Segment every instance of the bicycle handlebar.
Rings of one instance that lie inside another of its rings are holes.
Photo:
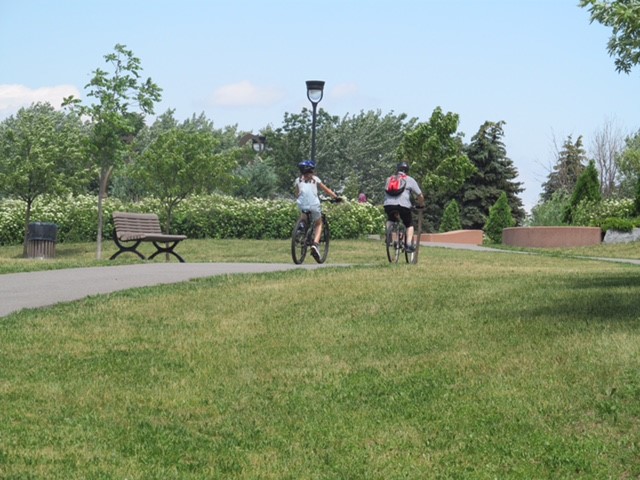
[[[333,198],[322,197],[319,197],[320,201],[323,202],[337,203],[341,203],[345,201],[346,200],[341,197]]]

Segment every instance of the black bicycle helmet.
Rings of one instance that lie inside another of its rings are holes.
[[[410,173],[409,172],[409,165],[405,162],[401,162],[397,164],[396,169],[399,172],[403,172],[406,174]]]
[[[297,164],[300,171],[302,174],[307,173],[313,172],[314,171],[316,166],[314,161],[310,160],[305,160]]]

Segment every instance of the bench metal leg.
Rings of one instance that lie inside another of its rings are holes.
[[[138,251],[137,247],[143,242],[139,240],[137,241],[131,246],[124,245],[120,242],[115,234],[113,238],[116,245],[119,249],[117,252],[110,257],[110,261],[116,258],[121,254],[127,252],[135,253],[140,259],[144,260],[147,258],[143,254]]]
[[[157,251],[153,253],[153,254],[149,256],[149,260],[151,260],[159,254],[164,253],[170,254],[176,257],[181,263],[185,263],[185,260],[177,253],[174,250],[175,246],[181,241],[175,241],[170,245],[164,246],[153,240],[152,244],[156,247]]]

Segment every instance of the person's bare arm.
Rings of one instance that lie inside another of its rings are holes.
[[[322,183],[319,183],[320,188],[327,194],[331,197],[335,199],[338,198],[337,194],[334,192],[328,187]]]

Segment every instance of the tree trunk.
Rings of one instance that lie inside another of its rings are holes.
[[[103,199],[106,198],[106,192],[109,178],[112,171],[112,167],[108,167],[106,170],[102,170],[100,175],[99,182],[98,209],[97,241],[97,246],[96,257],[99,261],[102,257],[102,247],[103,227],[104,223],[103,218]]]
[[[28,200],[26,204],[25,218],[24,229],[23,254],[23,258],[27,258],[27,250],[28,238],[30,218],[31,216],[32,200]]]

